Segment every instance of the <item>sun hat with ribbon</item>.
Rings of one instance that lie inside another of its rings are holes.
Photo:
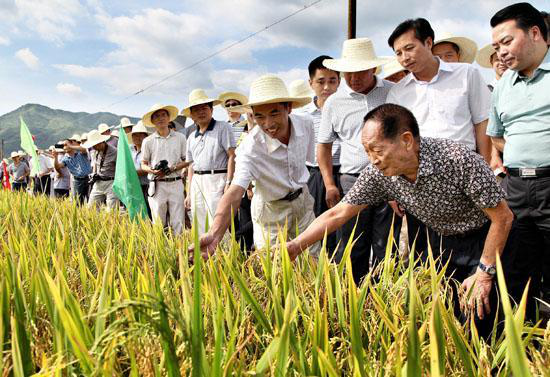
[[[169,115],[169,122],[174,120],[178,115],[178,108],[174,106],[170,105],[168,105],[154,104],[149,110],[142,118],[142,121],[145,126],[151,127],[155,127],[151,120],[151,116],[157,111],[162,109],[167,111]]]
[[[398,62],[397,58],[393,58],[393,59],[384,65],[383,64],[382,71],[382,77],[385,79],[399,72],[407,70]]]
[[[440,43],[448,42],[457,45],[459,49],[459,61],[463,63],[473,63],[476,54],[478,49],[477,43],[468,38],[464,37],[459,37],[452,34],[452,33],[447,32],[438,36],[433,43],[433,47]]]
[[[99,130],[93,130],[88,134],[88,138],[86,142],[82,144],[82,147],[88,149],[103,142],[105,142],[111,138],[111,136],[109,135],[102,135]]]
[[[241,104],[245,104],[249,101],[248,100],[247,96],[238,92],[224,92],[219,95],[218,99],[223,107],[227,108],[226,107],[225,103],[229,100],[235,100],[241,103]]]
[[[101,123],[98,127],[97,129],[99,132],[101,134],[114,128],[112,127],[114,126],[110,126],[104,123]]]
[[[482,48],[477,52],[476,58],[476,62],[481,66],[487,68],[493,68],[492,64],[491,63],[491,58],[495,53],[496,55],[496,51],[493,47],[492,44],[488,44]]]
[[[312,90],[310,86],[305,80],[301,79],[297,79],[290,83],[289,88],[289,92],[292,97],[313,97],[315,94]]]
[[[305,97],[295,97],[290,95],[285,84],[282,79],[272,74],[266,74],[253,81],[250,88],[248,103],[241,106],[233,107],[229,108],[230,111],[244,113],[253,106],[276,103],[284,103],[288,102],[292,103],[292,108],[299,108],[311,102],[312,98],[307,96]]]
[[[218,99],[209,98],[206,93],[203,89],[195,89],[190,92],[188,99],[188,106],[182,109],[181,114],[187,117],[191,117],[191,113],[190,111],[191,107],[198,105],[204,104],[211,103],[215,106],[221,104],[222,100]]]
[[[125,117],[124,117],[120,119],[120,123],[119,126],[124,129],[124,128],[128,127],[135,126],[135,124],[131,122],[129,118]]]
[[[357,38],[355,39],[349,39],[344,41],[342,51],[341,58],[335,59],[326,59],[322,62],[324,66],[332,70],[342,72],[358,72],[368,70],[373,68],[377,68],[389,61],[389,58],[379,57],[376,55],[372,41],[368,38]]]
[[[150,132],[148,130],[144,125],[142,121],[138,121],[136,125],[133,126],[131,131],[130,134],[144,133],[148,135],[149,135]]]

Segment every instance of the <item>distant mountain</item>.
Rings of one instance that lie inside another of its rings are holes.
[[[11,152],[15,150],[20,150],[20,115],[27,125],[31,133],[35,138],[35,143],[38,148],[45,149],[63,139],[69,137],[75,133],[80,134],[84,132],[88,132],[96,127],[101,123],[105,123],[109,125],[118,125],[123,116],[105,112],[95,113],[93,114],[82,112],[75,113],[58,109],[54,109],[38,104],[27,104],[11,112],[0,116],[0,139],[4,139],[4,157],[8,157]],[[138,121],[138,118],[126,116],[134,123]]]

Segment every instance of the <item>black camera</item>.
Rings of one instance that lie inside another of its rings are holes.
[[[89,179],[88,184],[90,185],[88,186],[93,186],[95,182],[99,181],[100,177],[98,174],[93,174]]]
[[[66,144],[61,143],[57,143],[54,145],[55,149],[64,149],[65,145]]]
[[[154,170],[161,171],[165,176],[170,174],[171,172],[171,170],[168,164],[168,161],[166,160],[161,160],[155,165]]]

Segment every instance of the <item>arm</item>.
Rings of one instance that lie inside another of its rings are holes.
[[[505,139],[502,137],[493,137],[492,135],[491,140],[493,145],[498,151],[503,152],[504,150],[505,143]]]
[[[480,262],[485,265],[495,265],[497,254],[501,255],[509,235],[513,220],[513,215],[505,200],[503,200],[494,208],[487,208],[483,210],[490,220],[491,224],[486,238]],[[483,319],[485,314],[490,312],[490,292],[493,285],[493,276],[490,275],[477,268],[476,272],[462,283],[462,288],[465,293],[470,293],[472,285],[475,285],[472,296],[469,302],[470,307],[474,307],[476,298],[476,309],[479,318]]]
[[[332,161],[332,143],[317,143],[317,159],[318,163],[323,179],[326,189],[326,201],[329,208],[334,207],[340,200],[340,192],[335,183],[333,178]]]
[[[475,130],[476,146],[477,151],[484,159],[489,165],[491,161],[491,156],[492,144],[490,138],[486,133],[487,126],[488,120],[483,121],[474,125]]]
[[[230,188],[231,182],[233,178],[235,170],[235,148],[229,148],[227,152],[228,156],[228,164],[226,180],[226,186],[225,184],[224,192],[225,192]]]
[[[492,170],[498,169],[499,168],[503,169],[503,163],[502,159],[500,155],[500,152],[493,143],[493,139],[492,137],[491,157],[491,161],[490,166]]]
[[[188,172],[187,183],[186,181],[187,188],[186,192],[187,194],[184,203],[186,209],[191,209],[191,186],[193,174],[193,167],[194,166],[190,165],[188,167]],[[188,163],[188,164],[192,164],[192,162]]]
[[[287,250],[292,261],[309,246],[324,238],[325,233],[329,234],[333,232],[359,213],[359,212],[368,207],[367,205],[354,205],[343,202],[341,202],[325,212],[313,221],[307,229],[301,234],[298,237],[287,243]]]
[[[222,239],[231,222],[232,214],[235,214],[240,205],[245,189],[238,185],[231,185],[230,187],[222,197],[217,207],[212,226],[208,233],[202,236],[200,240],[200,247],[203,258],[207,258],[214,253],[217,246]],[[190,246],[189,253],[193,252],[193,246]]]
[[[61,175],[62,173],[61,171],[64,166],[64,164],[60,162],[59,163],[58,154],[57,152],[55,153],[54,154],[54,167],[57,173]]]
[[[81,146],[67,145],[66,144],[66,148],[67,148],[74,151],[82,153],[86,155],[88,154],[88,153],[87,149]]]

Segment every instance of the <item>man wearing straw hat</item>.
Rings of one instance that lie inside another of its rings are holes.
[[[438,56],[442,61],[450,63],[473,63],[478,49],[477,43],[467,37],[459,37],[449,33],[443,33],[439,38],[435,40],[432,49],[433,56]]]
[[[393,84],[379,78],[375,74],[377,69],[390,59],[377,57],[372,41],[368,38],[358,38],[344,41],[341,59],[325,59],[322,64],[328,69],[342,73],[349,88],[342,93],[336,93],[328,98],[323,108],[317,147],[317,159],[326,188],[326,200],[329,208],[334,207],[340,200],[342,192],[346,195],[370,160],[361,143],[361,131],[365,114],[385,102],[387,95]],[[361,212],[356,225],[356,220],[352,220],[337,231],[337,240],[340,242],[336,257],[337,262],[342,259],[346,245],[356,227],[354,238],[357,239],[350,256],[355,280],[357,284],[369,270],[372,248],[374,264],[384,258],[389,232],[393,217],[392,210],[388,204],[383,204],[378,207]],[[341,142],[340,169],[340,189],[335,181],[333,175],[332,145],[337,139]]]
[[[383,65],[383,70],[382,77],[386,80],[396,83],[400,82],[404,77],[406,77],[409,72],[400,65],[396,58],[393,58],[393,60]]]
[[[55,168],[55,156],[57,151],[54,146],[50,146],[49,151],[53,158],[53,165],[55,169],[51,176],[53,184],[53,196],[56,198],[61,198],[68,197],[70,192],[71,178],[71,174],[69,170],[66,166],[58,167],[62,169]],[[61,141],[57,144],[64,144]],[[64,150],[59,150],[60,153]]]
[[[105,136],[109,136],[109,138],[107,142],[108,143],[116,148],[118,144],[118,136],[112,132],[112,129],[116,126],[110,126],[104,123],[101,123],[98,127],[97,129],[101,135]]]
[[[188,172],[188,181],[190,188],[186,201],[186,207],[190,208],[192,216],[197,219],[199,236],[206,232],[207,219],[211,225],[218,202],[229,186],[234,174],[235,164],[235,151],[236,143],[233,136],[232,127],[229,123],[215,120],[212,116],[213,112],[213,107],[221,103],[218,99],[209,98],[203,89],[195,89],[190,93],[188,106],[181,111],[187,117],[191,117],[197,127],[196,131],[191,134],[187,142],[186,161],[192,165]]]
[[[14,161],[8,167],[8,172],[11,177],[12,183],[12,191],[25,191],[27,186],[26,180],[30,173],[30,170],[27,164],[21,160],[22,154],[15,151],[11,153],[10,158]]]
[[[115,174],[117,153],[117,148],[109,143],[110,135],[102,135],[98,130],[94,130],[89,133],[87,142],[78,147],[74,147],[75,150],[82,152],[86,149],[91,149],[90,155],[91,155],[92,176],[89,182],[92,186],[88,201],[88,206],[96,206],[97,209],[102,204],[106,204],[109,209],[116,209],[119,205],[119,201],[112,189]]]
[[[188,165],[185,161],[186,147],[186,139],[183,134],[169,129],[169,123],[178,116],[178,110],[175,106],[156,104],[142,117],[143,126],[155,127],[155,132],[143,140],[141,150],[142,154],[141,165],[142,169],[148,173],[149,183],[149,202],[153,223],[161,222],[165,228],[169,225],[175,235],[180,235],[184,230],[184,186],[179,172]]]
[[[307,115],[313,121],[315,143],[317,143],[321,120],[322,110],[328,98],[336,92],[340,84],[340,73],[329,69],[323,65],[323,61],[332,57],[325,55],[321,55],[312,60],[308,66],[309,80],[308,84],[301,80],[291,83],[290,88],[290,94],[295,97],[309,97],[314,96],[313,101],[298,110],[296,113]],[[308,186],[310,193],[314,199],[314,213],[316,217],[320,215],[328,209],[326,199],[326,191],[322,175],[316,158],[315,160],[306,162],[310,175],[308,182]],[[338,176],[340,169],[340,144],[337,139],[332,146],[332,159],[333,179],[338,183]],[[327,236],[326,250],[332,254],[337,245],[337,238],[335,232]]]
[[[239,106],[244,104],[248,102],[248,98],[244,95],[240,93],[236,92],[224,92],[219,95],[218,99],[220,103],[225,109],[228,115],[228,123],[232,125],[234,140],[236,143],[240,140],[243,133],[247,125],[247,120],[238,112],[231,111],[229,108]]]
[[[136,170],[137,172],[144,197],[146,200],[147,211],[150,218],[151,218],[151,210],[149,205],[148,196],[148,190],[149,182],[146,171],[142,169],[141,165],[142,157],[142,147],[144,139],[149,135],[149,132],[140,119],[131,129],[130,134],[132,142],[132,146],[130,146],[130,149]]]
[[[79,204],[83,204],[88,201],[89,193],[89,176],[92,172],[92,169],[87,151],[85,148],[80,147],[80,143],[82,140],[76,133],[64,142],[64,154],[54,150],[54,167],[57,172],[62,172],[63,168],[66,166],[73,178],[73,196],[75,196]],[[64,155],[60,158],[59,158],[60,154]]]
[[[493,90],[507,69],[507,66],[499,58],[492,44],[488,44],[478,51],[476,57],[476,61],[481,67],[488,68],[493,70],[495,74],[495,78],[492,84],[487,85],[492,92]]]
[[[264,75],[254,81],[251,85],[248,103],[241,107],[240,111],[251,109],[258,126],[253,129],[238,148],[235,174],[230,187],[223,196],[218,205],[212,226],[207,234],[202,236],[200,242],[203,257],[206,258],[214,252],[229,226],[233,209],[238,209],[242,198],[251,181],[255,180],[255,193],[251,204],[254,229],[254,240],[257,250],[277,243],[278,231],[287,225],[288,234],[292,236],[304,230],[314,220],[313,207],[313,199],[307,188],[308,173],[305,162],[312,161],[314,152],[314,138],[311,120],[290,113],[292,109],[303,106],[312,100],[308,97],[299,98],[290,97],[284,82],[275,75]],[[309,250],[314,257],[319,255],[319,245]]]

